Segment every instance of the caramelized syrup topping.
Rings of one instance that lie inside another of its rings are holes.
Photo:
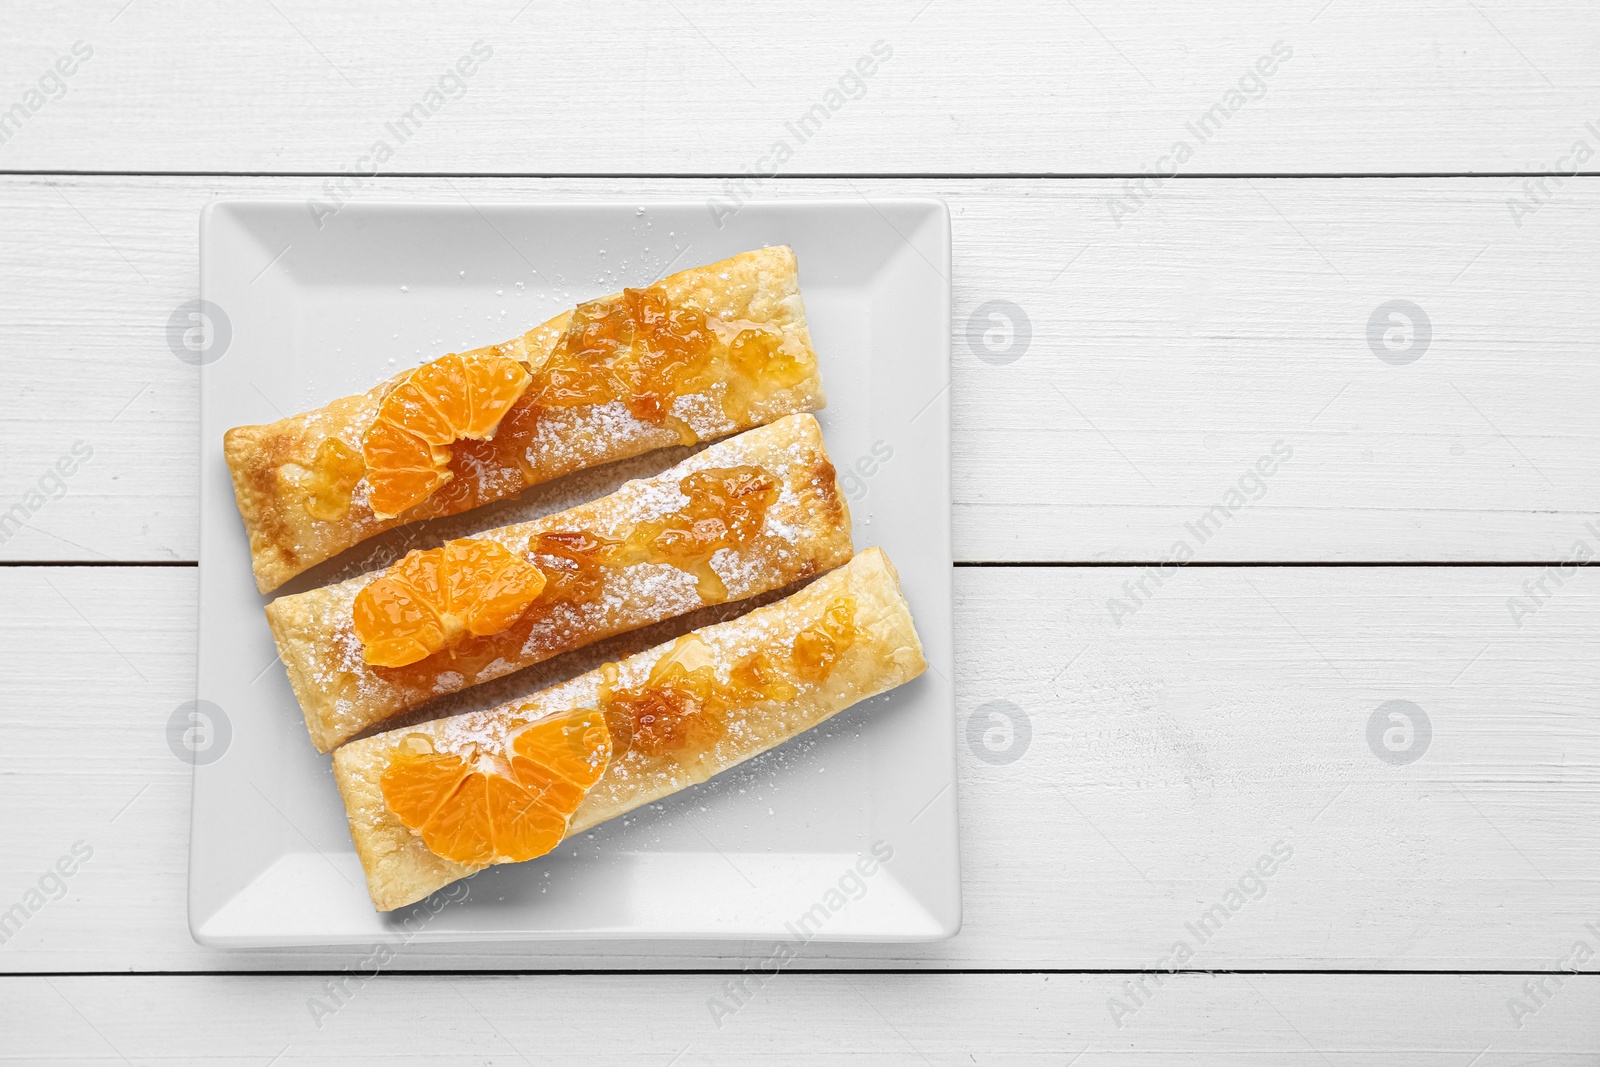
[[[796,692],[760,651],[741,659],[731,670],[729,682],[719,680],[711,660],[711,649],[693,632],[678,639],[641,685],[627,689],[616,689],[617,665],[607,663],[599,700],[617,756],[632,750],[651,757],[686,749],[705,751],[726,735],[729,709],[760,700],[788,700]]]
[[[302,484],[306,490],[304,505],[306,511],[312,518],[324,521],[334,521],[344,518],[349,509],[353,490],[364,474],[366,469],[361,454],[338,439],[329,437],[322,442],[314,458],[310,474]]]
[[[636,419],[676,426],[687,445],[696,439],[693,431],[670,414],[676,396],[703,390],[715,351],[715,340],[703,312],[690,306],[672,307],[662,289],[655,287],[643,290],[625,289],[623,297],[633,321],[638,342],[631,360],[618,361],[613,374],[623,387],[621,398]]]
[[[587,603],[598,597],[602,583],[600,568],[605,564],[608,553],[619,546],[620,542],[604,538],[587,531],[568,532],[559,531],[535,534],[530,540],[529,551],[539,557],[547,582],[540,601],[551,603],[563,601],[575,604]]]
[[[819,623],[800,632],[793,642],[792,657],[796,671],[802,678],[812,682],[820,682],[825,680],[839,657],[854,643],[856,632],[854,621],[856,603],[853,598],[843,597],[831,603]]]
[[[775,390],[793,387],[804,381],[811,371],[810,361],[783,351],[781,335],[766,330],[746,329],[740,331],[727,346],[727,361],[732,371],[722,403],[725,413],[731,418],[741,422],[748,421],[754,402],[761,396]]]
[[[705,751],[727,734],[729,712],[761,701],[789,701],[799,692],[788,676],[788,670],[812,685],[825,681],[839,657],[856,641],[855,599],[843,596],[830,604],[817,624],[797,634],[787,666],[761,650],[742,657],[729,668],[727,681],[718,678],[709,646],[694,633],[681,636],[640,685],[626,689],[617,688],[619,673],[617,664],[605,664],[599,701],[617,758],[634,750],[648,757],[684,750]]]
[[[702,389],[717,346],[703,312],[690,306],[672,306],[659,286],[648,289],[625,289],[620,297],[590,302],[576,308],[563,337],[547,363],[535,374],[528,400],[533,407],[554,408],[621,402],[636,419],[676,429],[685,445],[698,439],[692,429],[670,413],[676,397]]]
[[[721,401],[725,416],[746,425],[754,400],[776,389],[800,385],[812,371],[810,357],[787,352],[781,332],[752,323],[745,328],[723,322],[690,305],[671,302],[661,285],[644,289],[625,289],[621,295],[578,305],[551,356],[533,375],[529,388],[496,433],[497,453],[527,471],[526,450],[533,443],[541,411],[620,402],[637,420],[674,429],[686,445],[698,440],[694,430],[671,412],[678,397],[705,391],[716,381],[727,382]]]
[[[700,599],[710,604],[726,602],[728,591],[710,564],[718,549],[745,546],[760,532],[767,511],[781,493],[777,481],[759,467],[747,465],[729,468],[714,468],[695,472],[680,480],[680,489],[690,501],[677,512],[657,520],[638,524],[627,536],[623,544],[610,555],[622,566],[638,562],[667,563],[696,576]]]
[[[545,599],[584,603],[599,594],[601,566],[624,567],[639,563],[666,563],[696,576],[698,593],[706,603],[723,603],[730,594],[710,564],[719,549],[747,546],[762,530],[767,512],[781,494],[778,481],[757,465],[699,470],[679,480],[680,491],[690,499],[681,509],[662,518],[637,524],[620,540],[611,540],[588,531],[537,534],[530,540],[529,551],[550,561]]]

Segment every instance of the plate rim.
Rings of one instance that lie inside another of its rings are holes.
[[[944,613],[949,622],[949,667],[954,670],[953,442],[950,424],[950,397],[953,385],[952,315],[953,311],[951,214],[947,202],[936,197],[827,197],[755,198],[738,203],[741,212],[748,208],[824,210],[834,208],[914,207],[929,211],[938,223],[936,255],[942,266],[937,302],[942,312],[935,326],[942,360],[930,360],[943,368],[947,383],[933,403],[941,422],[941,485],[945,502],[941,525],[948,563],[939,586]],[[903,944],[936,942],[957,936],[965,920],[960,856],[959,767],[953,737],[957,716],[953,680],[947,683],[951,734],[945,746],[948,756],[945,792],[951,793],[947,861],[940,869],[949,879],[949,914],[933,915],[938,927],[932,933],[911,935],[899,933],[818,934],[812,939],[825,944]],[[702,210],[705,199],[613,196],[567,200],[533,199],[498,200],[480,204],[465,201],[396,198],[344,202],[339,211],[394,213],[440,209],[453,213],[477,213],[481,208],[563,212],[584,209]],[[358,930],[341,937],[283,934],[238,937],[206,930],[207,924],[221,914],[226,904],[202,919],[196,913],[196,830],[200,814],[200,766],[191,765],[186,919],[192,939],[203,946],[234,949],[309,947],[368,943],[372,935]],[[538,931],[464,933],[452,930],[415,938],[410,944],[467,946],[510,941],[523,945],[615,943],[727,943],[766,939],[773,935],[686,930],[670,931],[563,934]],[[304,198],[274,197],[217,197],[200,207],[198,220],[199,294],[203,301],[207,296],[207,245],[219,212],[241,208],[304,208]],[[203,411],[207,401],[207,367],[201,366],[197,398],[198,430],[202,451],[208,446]],[[201,478],[200,493],[198,570],[204,571],[206,486]],[[197,584],[197,633],[206,615]],[[197,646],[195,698],[200,698],[200,672]],[[922,254],[905,234],[900,240]]]

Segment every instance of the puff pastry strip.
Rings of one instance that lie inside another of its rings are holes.
[[[880,549],[872,548],[785,599],[694,632],[709,648],[718,676],[725,676],[731,664],[755,648],[786,654],[800,632],[817,624],[840,597],[854,598],[856,638],[820,684],[804,684],[793,699],[742,704],[729,711],[727,731],[709,745],[649,756],[635,747],[613,757],[574,813],[567,837],[714,776],[813,727],[854,704],[917,677],[925,668],[921,647],[893,567]],[[459,865],[434,854],[389,811],[380,780],[400,742],[418,733],[428,738],[435,751],[468,754],[475,744],[504,745],[508,727],[597,704],[604,672],[596,670],[518,702],[366,738],[341,747],[334,754],[334,770],[374,905],[382,912],[402,907],[482,868]],[[640,684],[672,646],[664,644],[621,661],[617,666],[622,686]]]
[[[666,563],[635,563],[628,567],[600,568],[603,585],[595,599],[583,604],[535,602],[509,629],[489,637],[474,637],[408,666],[389,669],[367,665],[353,623],[353,606],[358,593],[383,572],[275,600],[266,607],[266,615],[314,744],[323,753],[379,722],[448,693],[494,679],[594,641],[702,608],[695,577]],[[790,416],[710,446],[654,478],[629,481],[613,494],[549,517],[475,534],[473,539],[495,541],[527,559],[530,539],[540,532],[586,531],[620,540],[633,524],[673,512],[684,500],[678,482],[694,470],[758,465],[782,485],[779,496],[766,512],[761,534],[743,547],[721,549],[710,561],[734,602],[834,568],[852,557],[850,516],[813,415]]]
[[[251,546],[253,570],[260,592],[269,592],[301,572],[378,533],[412,521],[458,513],[520,493],[524,488],[579,470],[685,442],[673,427],[635,419],[620,402],[550,409],[540,414],[532,443],[518,456],[503,443],[458,441],[452,450],[452,481],[418,505],[393,518],[378,519],[366,504],[366,480],[357,483],[345,518],[320,522],[305,511],[306,485],[320,447],[334,438],[358,455],[383,398],[409,376],[409,370],[361,395],[342,398],[321,408],[265,425],[235,427],[225,434],[224,451]],[[794,254],[788,247],[769,247],[673,275],[658,283],[674,306],[688,303],[723,323],[745,323],[782,334],[783,352],[799,355],[810,369],[803,381],[788,386],[745,383],[751,394],[739,420],[732,419],[720,404],[726,381],[678,398],[671,412],[701,440],[719,437],[790,414],[820,409],[826,404],[807,327]],[[550,358],[572,318],[570,310],[508,342],[464,354],[513,356],[535,371]],[[517,417],[515,405],[500,426]]]

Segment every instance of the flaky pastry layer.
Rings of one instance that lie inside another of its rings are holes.
[[[911,680],[926,668],[921,646],[891,563],[880,549],[873,548],[786,598],[738,618],[694,631],[709,647],[719,678],[741,657],[759,649],[785,655],[800,631],[818,625],[829,606],[843,596],[854,598],[856,637],[822,683],[804,685],[792,700],[755,702],[731,710],[726,733],[709,745],[650,756],[633,748],[612,760],[575,812],[567,837],[723,772],[804,732],[854,704]],[[428,738],[436,751],[467,754],[474,744],[504,745],[509,730],[522,723],[597,705],[603,675],[597,669],[523,700],[490,709],[389,732],[347,744],[334,752],[334,769],[374,905],[382,912],[402,907],[482,868],[463,866],[434,854],[389,811],[382,794],[381,778],[399,741],[416,733]],[[620,685],[639,685],[672,646],[666,643],[619,662]]]
[[[414,521],[458,513],[518,494],[525,488],[579,470],[684,442],[673,427],[635,419],[620,402],[548,410],[539,417],[536,435],[525,456],[505,457],[490,447],[459,441],[452,451],[452,480],[422,503],[391,519],[378,519],[367,505],[366,480],[357,482],[348,515],[325,522],[310,517],[304,505],[315,456],[325,440],[336,438],[358,454],[383,398],[410,375],[409,369],[362,395],[340,398],[321,408],[264,425],[235,427],[225,434],[224,451],[251,546],[253,570],[260,592],[269,592],[297,574],[381,532]],[[671,412],[705,441],[791,414],[819,409],[826,404],[800,296],[796,259],[791,249],[781,245],[748,252],[714,264],[682,271],[658,282],[674,305],[691,305],[724,322],[745,322],[781,332],[785,351],[805,355],[812,373],[796,385],[758,390],[742,420],[731,419],[720,404],[724,383],[678,398]],[[508,342],[465,353],[510,355],[536,371],[551,357],[571,318],[570,310]]]
[[[624,567],[601,567],[602,585],[595,599],[584,604],[535,602],[508,630],[488,637],[473,637],[406,667],[389,668],[367,665],[353,622],[353,606],[359,592],[381,576],[379,571],[294,596],[281,597],[266,606],[266,614],[314,745],[323,753],[375,724],[447,694],[495,679],[597,640],[681,615],[704,606],[692,574],[666,564],[639,563]],[[814,416],[793,415],[712,445],[654,478],[629,481],[613,494],[561,513],[473,535],[474,539],[495,541],[527,559],[530,538],[542,532],[583,531],[621,541],[633,525],[672,513],[686,501],[678,486],[694,470],[758,465],[781,484],[780,496],[767,511],[761,533],[746,545],[720,550],[710,561],[733,601],[767,592],[836,567],[852,555],[850,516]]]

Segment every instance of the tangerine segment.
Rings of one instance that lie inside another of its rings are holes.
[[[466,763],[459,756],[434,754],[431,743],[421,735],[412,735],[403,740],[381,779],[381,786],[387,805],[408,827],[425,825],[456,791],[466,773]]]
[[[541,768],[559,776],[585,791],[596,783],[603,772],[611,750],[610,738],[602,717],[591,709],[564,717],[536,723],[520,731],[513,739],[511,764],[514,772],[526,784],[533,784],[530,776]]]
[[[607,766],[611,756],[611,740],[602,717],[594,710],[578,710],[560,718],[536,723],[521,730],[511,741],[509,759],[473,750],[469,758],[435,751],[425,735],[411,734],[400,743],[379,781],[390,811],[435,854],[466,866],[525,861],[549,852],[565,837],[573,813]]]
[[[542,571],[496,542],[463,538],[436,549],[412,551],[358,593],[353,606],[354,630],[362,645],[365,663],[385,667],[402,667],[418,661],[471,635],[486,636],[504,631],[538,598],[546,583]]]
[[[449,479],[450,446],[460,438],[486,439],[492,436],[504,416],[525,391],[532,377],[522,363],[512,358],[490,355],[469,356],[452,353],[421,366],[385,397],[363,443],[372,512],[379,518],[391,518],[422,502]]]

